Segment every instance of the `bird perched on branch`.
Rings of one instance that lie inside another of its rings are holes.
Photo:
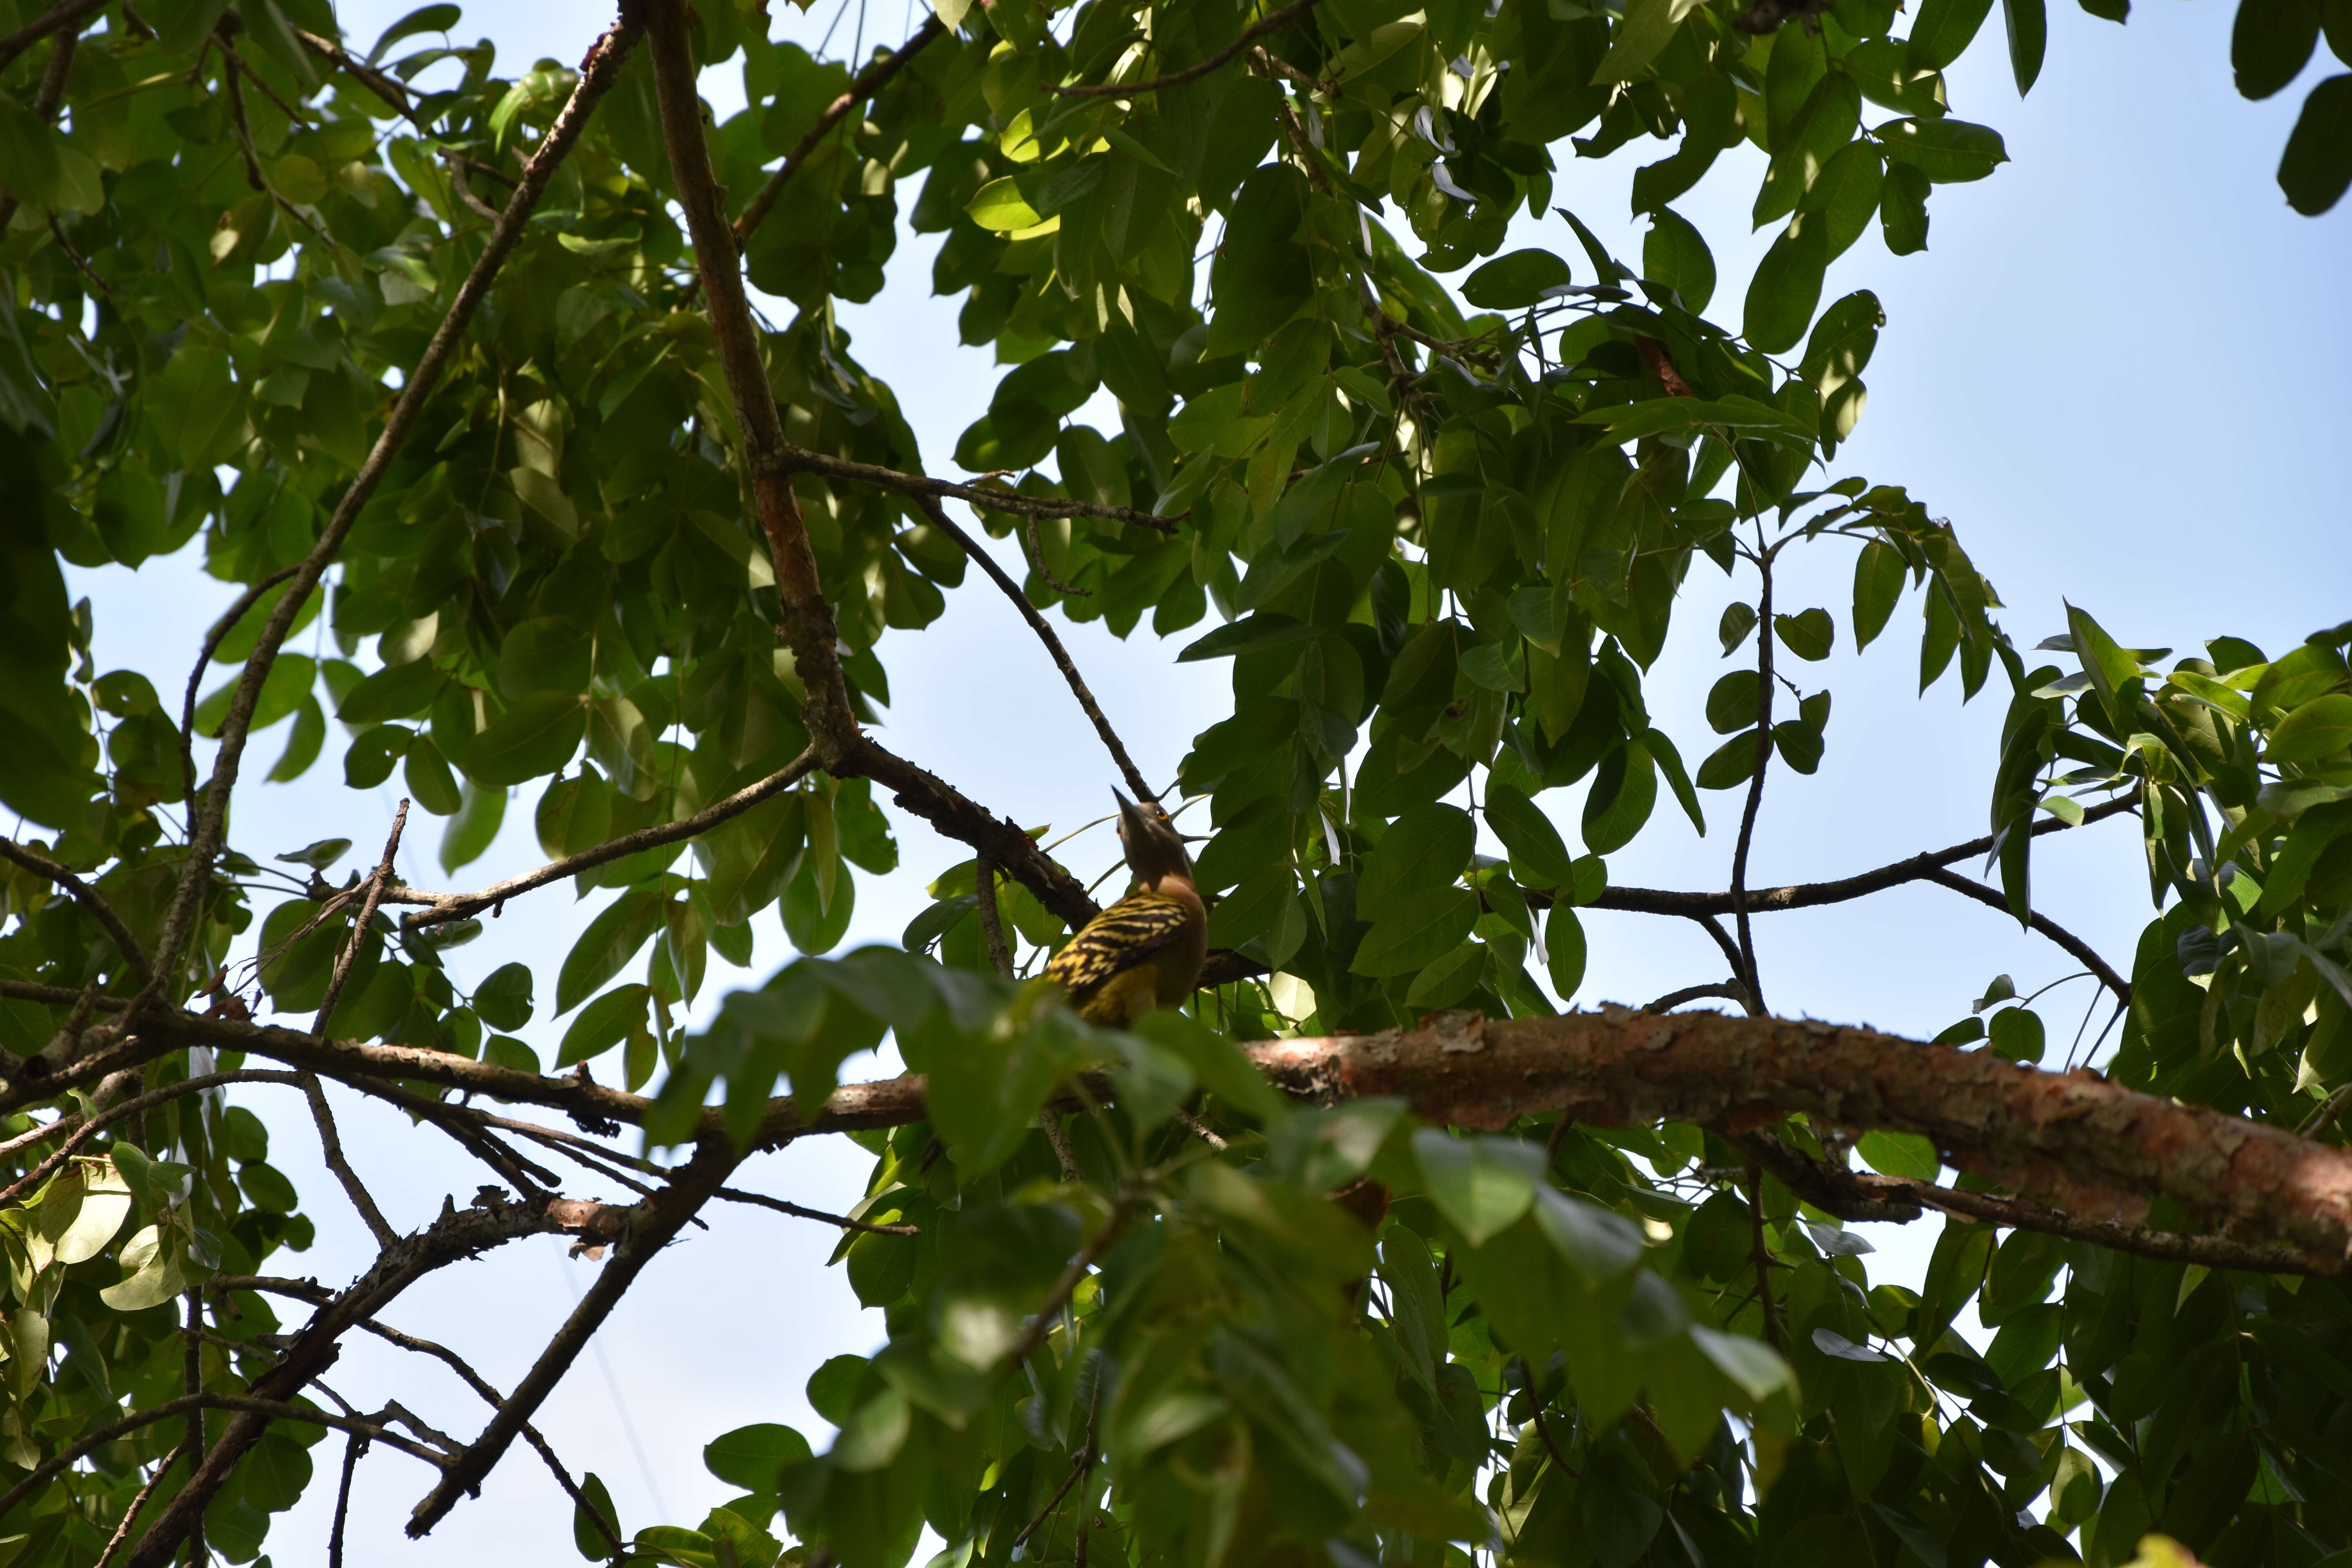
[[[1088,921],[1048,963],[1045,972],[1065,988],[1080,1016],[1100,1026],[1125,1027],[1153,1009],[1177,1006],[1197,984],[1206,948],[1206,914],[1193,881],[1193,868],[1182,840],[1163,812],[1134,804],[1114,791],[1119,810],[1118,834],[1135,879],[1135,889]]]

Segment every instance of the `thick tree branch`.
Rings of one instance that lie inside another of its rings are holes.
[[[875,62],[854,79],[845,90],[828,105],[812,127],[796,142],[733,222],[732,230],[739,244],[765,219],[784,189],[820,142],[853,109],[867,100],[924,49],[948,31],[937,14],[926,20],[898,50]]]
[[[78,47],[79,26],[57,32],[31,106],[35,118],[45,124],[53,122],[68,84],[71,64]],[[14,190],[0,186],[0,235],[5,232],[19,205]],[[50,225],[61,246],[65,243],[53,216]],[[0,69],[5,69],[6,61],[0,61]],[[79,264],[87,270],[87,262]]]
[[[613,1258],[604,1266],[574,1310],[477,1439],[450,1463],[440,1483],[415,1507],[406,1531],[412,1538],[425,1535],[456,1504],[462,1494],[476,1492],[525,1424],[545,1400],[636,1278],[719,1188],[738,1160],[730,1142],[724,1136],[703,1140],[692,1159],[673,1175],[670,1184],[631,1210]]]
[[[16,31],[0,37],[0,71],[4,69],[29,47],[45,37],[67,27],[78,28],[82,22],[103,7],[108,0],[61,0],[58,4]]]
[[[1043,84],[1047,90],[1066,97],[1129,98],[1189,82],[1207,75],[1232,60],[1255,39],[1280,29],[1310,9],[1317,0],[1295,0],[1244,29],[1232,43],[1195,65],[1172,73],[1141,82],[1068,85]]]
[[[808,696],[802,714],[823,761],[849,753],[860,735],[840,668],[837,633],[791,479],[793,465],[740,275],[738,247],[712,169],[697,89],[685,0],[642,0],[664,141],[696,255],[706,310],[744,445],[760,521],[769,542],[783,634]]]
[[[813,748],[800,754],[780,770],[683,820],[642,829],[470,893],[433,892],[406,888],[387,889],[385,901],[426,906],[403,917],[402,925],[410,929],[457,921],[501,905],[506,900],[643,850],[694,837],[738,816],[803,779],[819,766]]]
[[[233,692],[209,785],[189,825],[188,861],[164,922],[155,963],[156,977],[142,994],[142,1003],[169,980],[194,930],[226,827],[227,809],[262,684],[296,617],[430,399],[445,367],[502,266],[521,240],[528,220],[561,163],[577,141],[594,106],[614,79],[636,31],[616,24],[591,49],[571,97],[528,162],[499,224],[493,226],[447,313],[404,384],[381,432],[310,554],[300,563],[273,610]]]
[[[952,521],[935,499],[922,498],[918,502],[933,525],[949,534],[1003,593],[1043,643],[1122,773],[1131,794],[1139,801],[1155,802],[1157,797],[1132,760],[1095,699],[1065,647],[1045,617],[991,554]]]
[[[855,754],[832,770],[838,775],[861,774],[892,790],[895,804],[931,824],[940,834],[989,854],[1000,868],[1022,881],[1047,910],[1076,930],[1100,911],[1081,883],[1052,860],[1018,825],[995,816],[928,771],[865,737]]]
[[[0,858],[55,884],[89,910],[114,942],[128,965],[143,984],[153,973],[143,948],[109,901],[94,888],[67,868],[7,838],[0,838]]]

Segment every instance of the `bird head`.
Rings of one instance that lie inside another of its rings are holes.
[[[1182,839],[1168,817],[1156,805],[1139,805],[1114,790],[1119,811],[1118,835],[1129,864],[1139,886],[1157,888],[1162,878],[1174,877],[1191,882],[1194,871]]]

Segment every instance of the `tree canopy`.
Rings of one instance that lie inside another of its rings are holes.
[[[947,1568],[1033,1561],[1174,1568],[2092,1562],[2320,1564],[2352,1550],[2352,621],[2289,643],[2122,647],[2090,610],[2031,648],[1931,500],[1839,469],[1885,315],[1868,290],[1822,301],[1824,270],[1875,222],[1897,257],[1924,247],[1937,186],[1993,177],[2005,147],[1945,86],[1963,50],[2006,48],[2021,92],[2041,71],[2043,0],[1802,0],[958,3],[865,60],[772,42],[756,5],[632,0],[585,58],[504,76],[448,4],[349,38],[323,0],[0,3],[0,457],[13,510],[0,536],[0,798],[24,823],[0,847],[0,1544],[10,1565],[256,1559],[282,1511],[386,1447],[429,1468],[409,1531],[426,1534],[502,1463],[544,1463],[574,1501],[546,1533],[603,1562],[902,1568],[929,1531]],[[889,1342],[825,1362],[807,1391],[830,1436],[766,1423],[709,1436],[708,1467],[741,1494],[704,1519],[627,1523],[534,1417],[618,1302],[677,1237],[765,1153],[817,1136],[854,1139],[875,1161],[835,1257]],[[886,653],[942,616],[950,590],[1007,595],[1057,668],[1127,790],[1183,809],[1213,915],[1202,990],[1126,1033],[1089,1027],[1038,972],[1097,902],[1011,801],[973,799],[918,734],[877,740]],[[1832,880],[1757,889],[1748,865],[1766,788],[1820,766],[1832,701],[1808,676],[1843,637],[2005,708],[1983,837]],[[1754,921],[1923,880],[1998,908],[2063,950],[2110,994],[2112,1050],[2084,1069],[2004,978],[1933,1041],[1773,1016]],[[931,281],[1006,371],[938,473],[836,318],[881,289],[902,226],[942,237]],[[600,1263],[578,1307],[513,1388],[396,1326],[404,1290],[509,1242],[557,1234]],[[1046,614],[1230,663],[1234,703],[1155,793]],[[164,557],[201,537],[208,572],[242,591],[173,685],[97,664],[63,569]],[[2035,907],[2036,841],[2124,814],[2141,826],[2151,912],[2130,962],[2113,963]],[[480,1163],[481,1187],[402,1235],[341,1149],[326,1083],[394,1105]],[[1560,1010],[1582,984],[1592,910],[1697,923],[1725,973],[1635,1009]],[[1780,230],[1727,327],[1706,238],[1671,205],[1744,138],[1769,156],[1752,216]],[[278,851],[253,784],[401,783],[392,843]],[[839,949],[864,879],[898,868],[883,801],[965,849],[895,948]],[[563,880],[603,901],[556,973],[509,962],[466,990],[442,956]],[[2231,62],[2247,97],[2281,91],[2325,46],[2352,61],[2342,4],[2242,0]],[[360,1333],[456,1368],[479,1409],[354,1408],[318,1381]],[[2298,212],[2325,212],[2352,181],[2352,73],[2312,89],[2276,174]],[[1636,260],[1553,201],[1560,166],[1658,142],[1632,187],[1652,226]],[[436,817],[447,875],[476,862],[522,799],[549,863],[474,890],[422,889],[392,874],[395,846]],[[1622,886],[1608,862],[1667,814],[1727,844],[1723,890]],[[348,1284],[286,1277],[325,1204],[354,1209],[380,1250]],[[1697,715],[1653,711],[1650,673],[1673,638],[1732,660]],[[1854,1221],[1941,1226],[1921,1288],[1873,1280]],[[1775,598],[1794,552],[1852,563],[1850,605]],[[751,956],[752,919],[777,920],[802,957],[690,1013]],[[269,1153],[315,1137],[341,1191],[297,1192]],[[1692,570],[1740,584],[1719,625],[1675,620]],[[888,1038],[910,1074],[844,1084],[843,1065]],[[740,68],[746,109],[709,115],[697,75]],[[547,1060],[520,1037],[534,1016],[568,1018]],[[1561,240],[1505,252],[1521,211]],[[973,532],[1020,549],[1017,582]]]

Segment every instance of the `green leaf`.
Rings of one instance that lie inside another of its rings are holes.
[[[1717,270],[1711,253],[1696,227],[1669,208],[1660,207],[1651,212],[1651,226],[1643,246],[1643,268],[1648,281],[1673,290],[1685,309],[1696,314],[1704,312],[1716,287]]]
[[[1826,609],[1812,606],[1794,616],[1775,615],[1774,628],[1780,641],[1800,658],[1816,662],[1826,658],[1833,648],[1834,623]]]
[[[2352,746],[2352,695],[2335,693],[2306,701],[2290,711],[2273,728],[2263,752],[2264,760],[2273,763],[2315,762],[2339,755]]]
[[[348,838],[330,838],[316,841],[299,849],[273,856],[274,859],[285,863],[300,865],[322,871],[331,866],[351,849],[352,841]]]
[[[1640,76],[1666,47],[1686,16],[1696,7],[1697,0],[1631,0],[1622,21],[1615,30],[1611,47],[1591,78],[1593,85],[1632,80]]]
[[[2037,79],[2045,57],[2048,25],[2044,0],[2002,0],[2005,30],[2013,76],[2021,98],[2025,97]]]
[[[2025,1007],[2007,1007],[1993,1014],[1987,1029],[1990,1048],[2005,1059],[2030,1064],[2039,1063],[2044,1052],[2044,1029],[2040,1017]]]
[[[1887,1175],[1933,1182],[1937,1178],[1942,1164],[1933,1142],[1921,1135],[1875,1130],[1864,1133],[1855,1142],[1855,1152],[1874,1170]]]
[[[620,1556],[624,1549],[612,1543],[615,1540],[626,1541],[618,1525],[618,1515],[605,1486],[593,1472],[586,1472],[581,1478],[580,1491],[585,1505],[575,1501],[572,1530],[575,1547],[588,1561],[598,1562]],[[598,1521],[611,1531],[609,1538]]]
[[[1537,1226],[1558,1254],[1576,1270],[1589,1289],[1622,1276],[1639,1263],[1645,1247],[1642,1231],[1622,1215],[1587,1201],[1568,1195],[1544,1183],[1536,1188],[1534,1212]]]
[[[1043,224],[1044,218],[1033,206],[1014,176],[1004,176],[992,181],[982,186],[966,207],[967,214],[983,229],[1003,233],[1032,229]]]
[[[452,873],[475,860],[488,849],[502,825],[509,793],[504,787],[484,787],[468,781],[462,786],[462,803],[445,828],[439,857],[443,871]]]
[[[1217,628],[1187,646],[1177,655],[1176,662],[1189,662],[1240,655],[1312,639],[1318,635],[1316,627],[1283,615],[1262,612]]]
[[[705,1447],[703,1456],[706,1468],[719,1479],[750,1492],[774,1492],[782,1468],[809,1458],[812,1451],[807,1440],[793,1427],[776,1424],[756,1424],[724,1434]]]
[[[1424,1128],[1414,1132],[1412,1142],[1429,1199],[1475,1247],[1517,1222],[1532,1204],[1538,1187],[1544,1184],[1544,1162],[1541,1148],[1512,1138],[1473,1135],[1456,1137],[1441,1129]]]
[[[2241,0],[2231,34],[2231,55],[2237,89],[2248,100],[2263,100],[2284,89],[2300,74],[2316,47],[2321,27],[2322,0]]]
[[[635,955],[661,924],[663,899],[657,889],[640,888],[625,891],[591,921],[569,952],[559,973],[555,1012],[559,1016],[571,1010],[607,983]]]
[[[1958,59],[1979,30],[1990,11],[1991,0],[1922,0],[1910,31],[1906,52],[1907,63],[1916,70],[1939,70]]]
[[[1602,763],[1583,810],[1582,827],[1587,847],[1596,855],[1612,854],[1631,841],[1647,821],[1656,799],[1655,763],[1644,743],[1631,740]]]
[[[1746,783],[1754,773],[1757,752],[1757,731],[1752,728],[1735,735],[1716,749],[1700,765],[1696,775],[1696,784],[1699,789],[1718,790],[1733,788]]]
[[[830,900],[821,899],[817,880],[809,858],[804,857],[799,869],[784,889],[780,911],[785,933],[799,952],[814,955],[830,952],[845,936],[855,908],[855,879],[845,871],[838,872],[838,881]]]
[[[1802,339],[1818,303],[1829,258],[1829,224],[1817,215],[1799,214],[1766,253],[1751,279],[1745,305],[1745,334],[1751,345],[1767,353],[1785,353]]]
[[[1887,249],[1895,256],[1914,254],[1927,248],[1929,221],[1925,205],[1931,183],[1924,171],[1908,163],[1888,166],[1879,203],[1882,228]]]
[[[1545,931],[1549,975],[1555,993],[1564,1005],[1570,1002],[1582,983],[1587,966],[1588,946],[1583,929],[1572,908],[1564,902],[1555,902],[1548,919]]]
[[[1462,283],[1462,295],[1468,303],[1481,309],[1503,310],[1520,309],[1538,303],[1548,289],[1568,286],[1571,278],[1567,261],[1549,250],[1527,248],[1510,252],[1481,266]]]
[[[362,726],[413,718],[426,711],[446,678],[426,658],[389,666],[363,679],[337,705],[337,718],[347,726]]]
[[[2352,72],[2326,78],[2311,90],[2289,137],[2277,172],[2277,182],[2295,212],[2315,216],[2330,210],[2352,183]]]
[[[1906,584],[1906,569],[1899,552],[1881,540],[1868,540],[1857,556],[1854,573],[1853,619],[1856,651],[1867,647],[1885,628]]]
[[[1387,914],[1375,921],[1360,943],[1349,969],[1355,973],[1377,978],[1418,971],[1468,938],[1478,916],[1478,898],[1467,889],[1444,886],[1410,894],[1398,900]]]
[[[467,773],[479,784],[500,786],[519,784],[557,772],[567,765],[585,735],[588,711],[576,693],[536,690],[515,701],[476,736],[463,755]]]
[[[1717,680],[1707,695],[1705,710],[1710,726],[1720,735],[1751,729],[1758,721],[1761,686],[1758,670],[1743,668],[1727,673]]]
[[[1985,178],[2008,159],[2000,135],[1990,127],[1951,119],[1927,120],[1913,118],[1885,122],[1872,132],[1883,145],[1889,159],[1916,169],[1933,183],[1963,183]]]
[[[533,974],[528,965],[516,962],[502,965],[485,979],[473,992],[471,1004],[478,1015],[493,1029],[512,1033],[527,1025],[532,1014]]]
[[[1358,915],[1377,918],[1388,911],[1405,895],[1457,882],[1469,864],[1476,836],[1475,826],[1468,814],[1451,805],[1433,804],[1408,810],[1385,829],[1377,847],[1367,857],[1359,879],[1355,900]]]
[[[643,984],[623,985],[598,996],[580,1012],[562,1037],[554,1064],[559,1068],[591,1058],[615,1046],[634,1031],[644,1029],[652,992]]]
[[[1487,823],[1509,851],[1515,878],[1528,888],[1565,888],[1572,883],[1571,858],[1561,837],[1547,815],[1525,794],[1507,784],[1490,781],[1485,807]]]

